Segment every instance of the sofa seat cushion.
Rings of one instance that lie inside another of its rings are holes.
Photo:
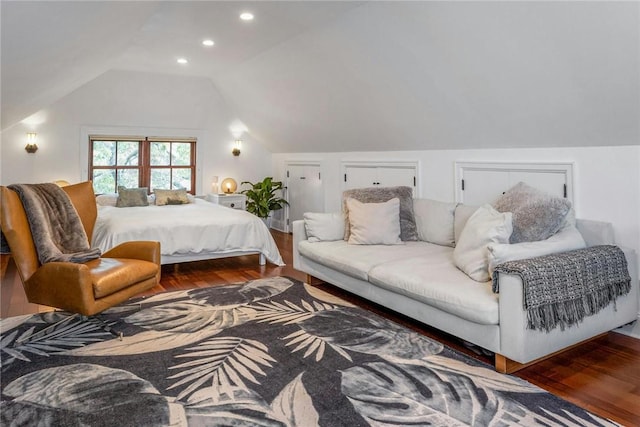
[[[368,280],[368,273],[375,266],[391,261],[417,257],[429,257],[431,253],[451,252],[452,248],[432,244],[424,242],[406,242],[401,245],[352,245],[343,240],[322,242],[309,242],[305,240],[299,243],[298,248],[301,255],[311,260],[350,276],[363,280]]]
[[[499,316],[498,295],[493,293],[491,287],[491,282],[481,283],[473,280],[455,266],[451,249],[447,252],[433,253],[426,257],[414,257],[392,261],[373,267],[369,273],[369,282],[376,285],[403,295],[467,320],[481,324],[492,325],[499,325]]]
[[[101,258],[99,259],[90,261],[85,264],[89,267],[93,283],[93,287],[94,297],[97,299],[105,297],[135,284],[154,277],[158,271],[158,265],[148,261],[133,259]]]

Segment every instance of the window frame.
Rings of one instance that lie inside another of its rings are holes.
[[[94,170],[115,170],[116,180],[115,189],[117,192],[118,180],[118,170],[135,169],[139,171],[138,176],[138,187],[147,187],[152,194],[151,181],[151,171],[154,169],[170,169],[171,176],[174,169],[190,169],[191,183],[190,188],[186,188],[188,193],[195,195],[196,189],[196,176],[197,166],[196,162],[197,144],[197,138],[193,137],[162,137],[95,135],[89,135],[88,150],[88,179],[93,180]],[[94,141],[125,142],[138,142],[138,166],[125,166],[113,165],[99,166],[93,164],[94,159],[93,155]],[[171,144],[176,143],[186,143],[191,144],[189,164],[173,166],[171,157],[168,165],[151,165],[151,143],[156,142],[169,143],[171,152]]]

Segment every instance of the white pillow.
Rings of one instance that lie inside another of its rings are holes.
[[[115,207],[117,202],[118,197],[118,193],[104,193],[106,194],[101,194],[97,196],[96,197],[96,201],[97,205],[102,206],[111,206]]]
[[[350,230],[350,234],[348,240],[348,244],[360,244],[364,245],[379,244],[390,245],[403,243],[400,237],[400,202],[398,198],[393,198],[386,202],[380,203],[362,203],[357,200],[349,197],[346,201],[348,212],[348,218]]]
[[[309,242],[331,241],[344,240],[345,224],[343,213],[305,213],[303,215],[305,227]]]
[[[454,262],[458,268],[464,272],[471,278],[479,282],[487,282],[490,278],[488,268],[488,250],[487,246],[491,243],[508,243],[512,230],[512,214],[508,212],[500,213],[490,205],[486,204],[477,209],[468,220],[453,251]]]
[[[495,268],[498,264],[509,261],[526,259],[541,256],[578,249],[586,248],[586,244],[581,234],[575,226],[568,226],[557,233],[545,240],[532,242],[523,242],[515,244],[509,244],[491,243],[488,245],[489,273],[491,277]]]
[[[457,203],[450,203],[427,199],[414,199],[413,203],[414,213],[419,240],[425,241],[440,245],[449,246],[453,247],[455,243],[454,234],[454,214]]]

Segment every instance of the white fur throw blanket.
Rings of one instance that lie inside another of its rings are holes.
[[[79,216],[67,194],[55,184],[51,183],[41,184],[16,184],[7,186],[19,195],[25,210],[40,263],[44,264],[49,262],[58,261],[81,263],[100,257],[101,253],[98,248],[90,248],[87,236]]]

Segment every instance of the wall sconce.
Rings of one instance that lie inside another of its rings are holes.
[[[234,148],[232,150],[232,154],[235,156],[239,156],[241,152],[241,145],[242,141],[238,139],[239,140],[236,140],[234,144]]]
[[[27,146],[26,144],[25,149],[28,153],[32,154],[36,152],[38,148],[37,144],[36,143],[37,134],[33,132],[29,132],[31,133],[27,133]]]
[[[222,190],[225,194],[230,194],[234,193],[237,189],[237,182],[232,178],[225,178],[222,182],[221,184]]]

